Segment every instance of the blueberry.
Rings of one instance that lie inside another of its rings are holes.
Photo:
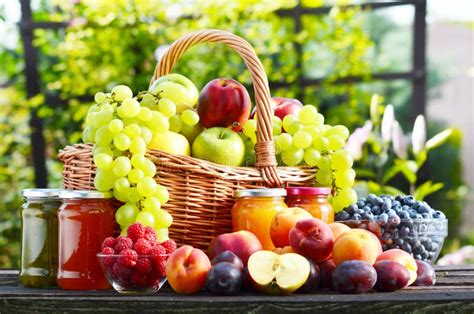
[[[404,238],[409,236],[410,230],[411,229],[407,227],[404,227],[400,228],[400,236]]]
[[[377,196],[373,194],[369,194],[367,197],[367,202],[371,203]]]
[[[396,213],[399,213],[402,209],[403,208],[399,205],[395,207],[392,207],[393,211],[394,209]]]
[[[403,202],[404,198],[402,195],[397,195],[395,198],[395,200],[401,203]]]
[[[410,210],[410,206],[406,205],[403,205],[401,209],[405,211],[406,211]]]
[[[360,200],[355,204],[359,207],[357,208],[363,208],[365,206],[365,202],[361,200]]]
[[[394,210],[390,209],[389,210],[385,212],[388,216],[389,218],[393,216],[397,216],[397,214]]]
[[[399,206],[401,206],[401,203],[398,201],[393,201],[392,204],[391,208],[392,207],[393,208]]]
[[[412,251],[412,248],[410,244],[407,242],[406,242],[401,246],[402,250],[403,250],[409,253],[413,252]]]
[[[370,212],[371,210],[372,209],[368,206],[365,206],[362,208],[363,212]]]
[[[339,212],[335,214],[336,221],[341,221],[350,220],[351,216],[349,213],[344,210]]]
[[[394,242],[395,244],[400,245],[400,246],[404,244],[404,240],[401,238],[397,238],[399,239],[395,239]]]
[[[345,209],[348,213],[352,215],[353,214],[354,214],[356,209],[358,209],[358,206],[356,204],[352,204]]]
[[[388,223],[393,226],[396,226],[400,224],[400,217],[396,215],[391,215],[393,216],[389,216],[389,220]]]
[[[412,206],[413,209],[417,210],[422,204],[422,202],[418,201],[416,201]]]
[[[394,245],[390,248],[393,249],[400,249],[400,246],[398,245]]]
[[[387,210],[391,208],[392,206],[392,201],[390,199],[386,198],[383,202],[381,206],[382,210]]]
[[[398,214],[401,219],[406,219],[410,217],[410,215],[408,211],[402,210],[401,210]]]
[[[434,216],[433,214],[433,218],[441,219],[445,219],[446,217],[444,213],[438,210],[436,210]]]
[[[414,219],[415,217],[416,219],[417,211],[412,209],[408,211],[410,218]]]
[[[353,212],[356,214],[362,215],[365,211],[363,208],[358,208]]]
[[[433,216],[429,213],[425,213],[421,214],[422,218],[425,219],[431,219],[432,217]]]
[[[384,200],[380,197],[375,197],[377,198],[373,199],[371,203],[375,206],[375,205],[379,205],[379,207],[382,203],[383,205]]]
[[[405,196],[404,200],[404,204],[407,205],[412,206],[415,202],[414,197],[410,195],[409,196]]]
[[[361,215],[357,213],[352,216],[352,220],[360,221],[362,217],[361,216]]]
[[[415,257],[414,258],[418,260],[422,260],[421,255],[417,254],[413,256]]]
[[[379,215],[377,219],[378,223],[381,224],[385,225],[388,221],[389,217],[386,213],[383,213]]]
[[[380,215],[382,213],[382,209],[378,206],[373,206],[371,210],[374,215]]]
[[[428,253],[426,250],[422,252],[421,255],[422,259],[424,260],[428,259],[429,255],[429,251]]]
[[[420,214],[416,214],[416,217],[413,219],[423,219],[423,216]]]
[[[422,214],[425,213],[429,213],[430,211],[430,210],[429,206],[425,203],[423,205],[422,203],[418,209],[417,208],[418,213]]]
[[[363,215],[362,213],[362,218],[365,220],[373,220],[374,218],[374,217],[371,211],[366,211]]]
[[[382,246],[383,251],[386,251],[388,249],[388,245],[384,244]]]

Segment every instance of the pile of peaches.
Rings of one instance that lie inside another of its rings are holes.
[[[169,257],[166,267],[168,282],[176,292],[189,294],[198,292],[205,288],[210,292],[219,295],[233,295],[244,289],[248,291],[256,291],[268,294],[312,293],[322,288],[331,289],[343,293],[364,293],[373,289],[377,291],[394,291],[412,285],[430,286],[435,284],[435,272],[428,263],[415,259],[405,251],[398,249],[393,249],[383,252],[379,239],[372,232],[362,229],[352,229],[341,223],[327,224],[320,220],[312,217],[305,210],[298,208],[289,208],[281,211],[274,217],[269,231],[273,242],[277,248],[273,250],[264,250],[258,238],[249,231],[240,231],[219,235],[211,241],[207,254],[200,250],[187,245],[180,247]]]

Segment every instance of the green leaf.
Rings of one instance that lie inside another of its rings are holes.
[[[382,183],[386,183],[390,180],[400,172],[402,171],[402,164],[395,164],[386,171],[382,179]]]
[[[424,183],[417,187],[413,195],[415,198],[419,200],[423,200],[428,195],[438,191],[444,187],[444,183],[434,183],[433,185],[432,181],[428,181]]]
[[[415,160],[418,168],[420,168],[425,162],[427,158],[427,151],[424,149],[419,152],[419,153],[415,155]]]
[[[384,186],[382,190],[384,192],[382,193],[393,195],[404,195],[406,194],[402,191],[392,186]]]
[[[410,183],[413,184],[416,182],[417,177],[416,172],[413,171],[413,167],[411,167],[409,162],[407,160],[407,163],[404,163],[401,168],[401,172]]]
[[[356,173],[356,177],[359,178],[366,178],[375,179],[376,177],[376,172],[369,169],[364,168],[354,168],[354,169]]]
[[[440,146],[446,142],[451,135],[453,131],[453,130],[449,128],[437,134],[427,141],[425,145],[425,149],[428,151],[432,149]]]

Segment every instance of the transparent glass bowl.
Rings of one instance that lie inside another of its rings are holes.
[[[356,220],[336,221],[347,225],[352,228],[359,228],[368,230],[375,234],[379,239],[382,245],[384,251],[395,248],[404,250],[412,255],[416,259],[422,260],[431,264],[435,262],[441,250],[444,240],[447,235],[448,227],[448,219],[436,219],[402,219],[394,222],[362,220]]]
[[[119,261],[120,255],[106,255],[99,253],[97,256],[106,278],[116,291],[120,293],[154,293],[160,290],[160,289],[166,281],[166,275],[163,267],[158,267],[158,265],[162,260],[166,261],[170,255],[138,255],[138,261],[145,259],[149,261],[149,267],[145,267],[136,265],[132,267],[122,267]],[[147,264],[148,262],[143,263]]]

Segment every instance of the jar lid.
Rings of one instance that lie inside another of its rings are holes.
[[[59,193],[65,190],[59,189],[50,189],[44,188],[46,189],[25,189],[21,192],[23,197],[28,198],[57,198],[59,197]]]
[[[330,195],[332,190],[328,187],[289,187],[286,189],[288,196],[299,195],[315,196],[318,195]]]
[[[110,192],[101,192],[93,190],[62,190],[59,194],[59,198],[64,199],[108,199],[112,198],[112,193]]]
[[[283,197],[287,195],[287,193],[285,189],[284,189],[259,188],[261,189],[244,189],[238,190],[234,192],[234,197],[238,198],[243,197]]]

